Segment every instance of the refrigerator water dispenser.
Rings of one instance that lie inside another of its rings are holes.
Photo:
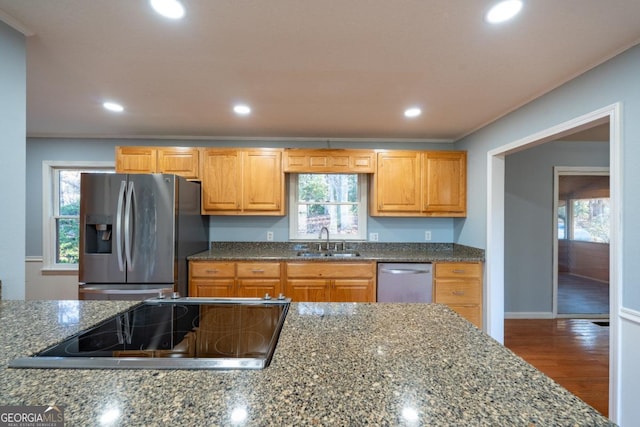
[[[105,221],[103,222],[98,222],[95,220],[90,222],[90,218],[88,218],[85,227],[85,253],[112,253],[112,224]]]

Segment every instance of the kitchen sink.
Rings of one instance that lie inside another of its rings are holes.
[[[355,257],[360,256],[359,252],[353,251],[301,251],[297,252],[296,256],[306,258],[312,258],[333,257],[340,258]]]
[[[359,252],[358,252],[352,251],[354,252],[334,252],[330,253],[330,256],[335,257],[345,257],[343,258],[350,257],[355,257],[360,256]]]

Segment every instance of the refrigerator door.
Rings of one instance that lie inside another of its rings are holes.
[[[176,235],[176,206],[175,175],[143,174],[139,175],[129,175],[126,192],[124,222],[125,257],[127,261],[127,283],[174,283],[175,279],[174,274]]]
[[[126,273],[124,263],[124,243],[121,229],[124,211],[124,200],[127,176],[122,174],[105,174],[83,173],[81,177],[80,236],[79,252],[80,250],[79,279],[80,283],[124,283],[126,279]]]

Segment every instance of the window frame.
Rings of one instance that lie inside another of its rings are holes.
[[[345,241],[360,241],[367,240],[368,201],[368,174],[364,173],[339,173],[346,175],[357,175],[358,177],[358,220],[358,235],[330,235],[330,240]],[[300,235],[297,233],[298,219],[298,175],[305,174],[327,175],[331,173],[306,172],[289,173],[289,240],[294,241],[301,241],[318,240],[318,236],[308,234]]]
[[[59,172],[65,170],[75,170],[88,171],[92,170],[101,171],[115,171],[115,162],[111,161],[107,162],[103,161],[43,161],[42,172],[42,245],[43,243],[42,271],[59,272],[78,272],[79,264],[59,263],[56,262],[56,241],[57,237],[56,220],[59,218],[74,218],[76,217],[62,216],[58,215],[59,203]]]

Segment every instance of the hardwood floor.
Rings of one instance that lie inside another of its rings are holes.
[[[563,273],[558,273],[558,314],[571,314],[584,315],[584,314],[609,316],[609,284],[586,278]]]
[[[592,320],[577,319],[505,319],[505,346],[586,402],[604,415],[608,417],[609,355],[609,327],[596,325]]]

